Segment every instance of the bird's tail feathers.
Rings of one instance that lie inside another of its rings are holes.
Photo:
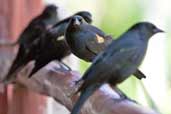
[[[78,79],[80,80],[74,81],[74,83],[69,94],[66,96],[71,97],[72,97],[78,93],[79,92],[78,89],[80,88],[84,81],[82,79]]]
[[[86,88],[85,89],[84,91],[83,89],[79,98],[75,104],[72,110],[71,114],[78,114],[80,112],[81,108],[84,104],[85,102],[96,90],[97,89],[99,88],[99,85],[92,85]]]
[[[22,68],[24,66],[18,66],[14,65],[16,66],[12,66],[10,70],[3,80],[2,79],[2,83],[4,83],[6,85],[12,83],[14,81],[15,81],[17,74]]]
[[[2,83],[6,84],[5,85],[13,82],[14,81],[15,81],[17,74],[17,73],[21,71],[23,67],[27,64],[25,61],[25,63],[22,61],[16,61],[19,59],[16,59],[12,64],[10,69],[9,70],[9,71],[5,77],[2,81]]]
[[[45,61],[44,62],[40,61],[35,61],[35,62],[34,66],[32,70],[28,76],[28,78],[30,78],[34,75],[33,74],[37,73],[40,69],[47,65],[49,62]]]

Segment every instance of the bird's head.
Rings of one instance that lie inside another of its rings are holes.
[[[74,26],[72,27],[77,27],[84,23],[86,23],[84,19],[82,19],[84,18],[78,15],[77,15],[75,16],[74,16],[71,18],[70,25]]]
[[[43,13],[48,14],[52,14],[57,13],[58,7],[52,4],[50,4],[46,6],[43,12]]]
[[[134,30],[138,30],[140,34],[141,35],[146,37],[144,38],[148,38],[148,39],[153,36],[153,35],[157,33],[164,32],[164,31],[158,28],[153,24],[149,22],[140,22],[138,23],[134,25],[133,25],[131,29]]]
[[[45,20],[44,20],[46,24],[50,26],[50,27],[47,28],[50,28],[53,24],[55,24],[57,22],[58,18],[58,10],[57,12],[58,8],[58,7],[52,4],[50,4],[46,6],[43,12],[43,16]]]
[[[73,15],[78,15],[84,18],[85,21],[90,24],[91,22],[92,24],[92,16],[90,12],[86,11],[81,11],[76,13]]]

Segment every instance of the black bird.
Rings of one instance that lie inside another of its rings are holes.
[[[57,6],[50,4],[51,5],[47,5],[41,14],[32,19],[28,25],[23,31],[16,42],[10,43],[0,44],[0,45],[9,46],[14,46],[18,44],[22,44],[26,47],[28,47],[41,33],[45,30],[46,30],[51,27],[57,22],[59,21],[58,12],[57,13],[58,8]]]
[[[61,37],[56,37],[54,34],[49,31],[48,31],[45,36],[46,37],[42,37],[39,42],[39,45],[37,45],[34,47],[40,49],[37,53],[36,51],[36,56],[34,60],[35,60],[34,66],[31,72],[28,77],[30,78],[30,77],[40,69],[46,65],[50,62],[54,60],[58,60],[61,64],[60,64],[62,68],[64,64],[70,71],[70,68],[62,62],[62,59],[70,55],[71,53],[70,49],[69,48],[69,47],[64,39],[60,40],[59,38]],[[40,46],[41,47],[36,47],[36,46]]]
[[[62,59],[71,54],[70,48],[69,47],[65,40],[65,39],[58,40],[61,39],[58,37],[64,36],[65,31],[69,22],[71,18],[75,15],[79,15],[83,17],[87,23],[91,23],[92,21],[92,16],[89,12],[85,11],[81,11],[77,13],[76,13],[72,16],[69,17],[61,21],[60,21],[56,24],[50,29],[48,31],[45,36],[41,37],[39,41],[38,42],[37,47],[34,47],[32,52],[34,52],[35,49],[40,49],[38,50],[40,51],[36,52],[35,65],[30,74],[29,73],[29,77],[30,77],[40,69],[46,65],[50,62],[54,60],[56,60],[60,61],[61,64],[58,65],[64,66],[63,65],[69,69],[70,71],[70,68],[61,61]]]
[[[66,31],[65,35],[67,42],[69,45],[71,49],[72,53],[73,53],[78,57],[88,62],[94,61],[92,60],[100,53],[113,41],[111,36],[109,36],[105,35],[105,33],[96,27],[85,22],[83,18],[80,16],[76,16],[78,15],[74,16],[73,17],[70,22]],[[146,78],[146,77],[138,68],[135,73],[133,73],[134,76],[139,79]],[[132,100],[126,96],[118,87],[117,89],[120,94],[121,95],[127,99]]]
[[[58,23],[54,26],[47,30],[44,30],[42,34],[38,36],[30,43],[32,45],[28,46],[25,46],[29,51],[26,53],[25,50],[25,49],[22,43],[20,43],[19,53],[18,54],[11,68],[11,69],[7,75],[8,78],[6,78],[5,78],[3,82],[5,83],[9,83],[8,79],[9,78],[15,78],[15,76],[9,76],[13,73],[14,75],[22,69],[26,64],[32,60],[35,60],[35,65],[29,76],[30,77],[40,69],[51,61],[55,59],[59,60],[59,61],[71,53],[69,49],[68,50],[68,46],[64,40],[58,41],[58,37],[64,35],[64,33],[71,17],[73,17],[72,16],[61,21],[60,20],[58,25]],[[88,23],[92,22],[92,17],[90,13],[85,11],[81,11],[77,13],[74,15],[78,15],[83,16],[83,17]],[[45,48],[50,49],[48,48],[52,49],[50,54],[48,56],[47,53],[49,53],[49,50],[45,50],[47,49]],[[61,50],[62,48],[58,46],[62,46],[63,48],[63,53]],[[21,56],[21,54],[24,55],[25,52],[25,56]],[[56,23],[55,21],[53,24]],[[54,49],[51,48],[53,47]],[[54,40],[55,38],[55,42]]]
[[[15,78],[16,73],[20,71],[22,67],[26,65],[29,61],[33,59],[33,57],[31,57],[35,54],[33,54],[35,51],[32,53],[30,51],[35,41],[36,43],[37,38],[38,38],[48,30],[49,26],[51,26],[57,22],[58,21],[57,14],[57,7],[53,5],[47,5],[43,12],[38,16],[32,20],[24,30],[21,35],[20,35],[18,40],[13,44],[11,45],[19,44],[19,49],[16,57],[13,62],[11,67],[8,73],[3,81],[5,83],[7,83],[13,80],[13,78]],[[30,53],[29,55],[27,54]]]
[[[76,55],[78,57],[88,62],[90,62],[101,52],[113,41],[111,36],[109,36],[105,35],[105,33],[96,27],[85,22],[83,18],[79,16],[74,16],[71,20],[66,31],[65,35],[67,42],[71,49],[72,53]],[[147,77],[141,72],[141,71],[137,69],[137,71],[133,74],[139,79]]]
[[[85,20],[80,16],[76,15],[71,19],[69,24],[66,30],[65,35],[66,40],[71,49],[71,52],[74,54],[78,57],[88,62],[91,62],[97,55],[98,54],[104,50],[112,41],[112,37],[105,35],[105,33],[96,27],[85,22]]]
[[[92,95],[96,89],[97,90],[102,84],[106,83],[109,83],[110,85],[115,86],[120,83],[127,79],[131,74],[135,73],[137,68],[141,63],[145,55],[147,48],[148,42],[150,38],[150,37],[159,32],[164,32],[152,24],[148,22],[140,22],[131,27],[127,32],[122,35],[116,40],[111,43],[105,50],[94,59],[93,63],[83,76],[80,81],[83,81],[83,83],[79,88],[76,93],[81,92],[81,94],[74,107],[71,113],[72,114],[77,114],[79,113],[82,106],[88,97]]]

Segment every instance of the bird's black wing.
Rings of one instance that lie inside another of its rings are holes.
[[[29,23],[31,24],[23,31],[18,40],[19,43],[24,45],[28,45],[32,43],[37,37],[45,31],[46,31],[45,24],[41,22],[31,22],[33,23]]]
[[[42,68],[47,65],[50,61],[49,59],[45,59],[44,61],[40,60],[41,58],[38,60],[36,60],[34,66],[32,70],[28,76],[28,78],[32,77],[33,73],[34,74]]]
[[[101,52],[113,41],[111,36],[104,35],[106,34],[101,30],[96,27],[89,24],[84,24],[82,27],[82,29],[86,30],[88,33],[89,31],[89,36],[90,34],[91,32],[91,37],[90,35],[89,37],[87,32],[86,36],[86,41],[85,41],[87,49],[97,55],[98,54]]]
[[[137,48],[132,46],[132,47],[123,48],[125,49],[121,48],[115,47],[111,50],[115,50],[114,52],[107,50],[99,55],[94,61],[92,65],[86,72],[82,78],[84,82],[83,83],[81,87],[79,88],[77,92],[81,91],[82,90],[88,86],[96,82],[102,82],[104,80],[105,82],[105,77],[110,75],[112,71],[112,73],[118,70],[118,69],[122,69],[122,67],[126,67],[130,65],[134,64],[134,62],[132,58],[137,59],[133,56],[136,54],[137,50]],[[127,73],[128,73],[128,71],[124,71]],[[110,70],[110,71],[108,70],[109,68]],[[135,69],[130,69],[133,70]],[[125,70],[124,68],[123,70]]]
[[[10,68],[8,72],[3,81],[6,85],[7,84],[13,81],[15,80],[13,79],[15,79],[18,72],[29,62],[29,58],[26,58],[24,54],[25,52],[24,48],[21,46],[19,47],[19,51]]]
[[[71,114],[79,114],[81,108],[84,104],[87,99],[101,86],[97,84],[92,84],[94,85],[91,85],[83,90],[82,90],[81,94],[79,98],[75,104],[71,112]]]

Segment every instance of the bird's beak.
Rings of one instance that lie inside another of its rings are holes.
[[[80,25],[80,22],[77,18],[74,22],[75,27],[76,26]]]
[[[152,31],[155,33],[165,32],[162,30],[157,28]]]

